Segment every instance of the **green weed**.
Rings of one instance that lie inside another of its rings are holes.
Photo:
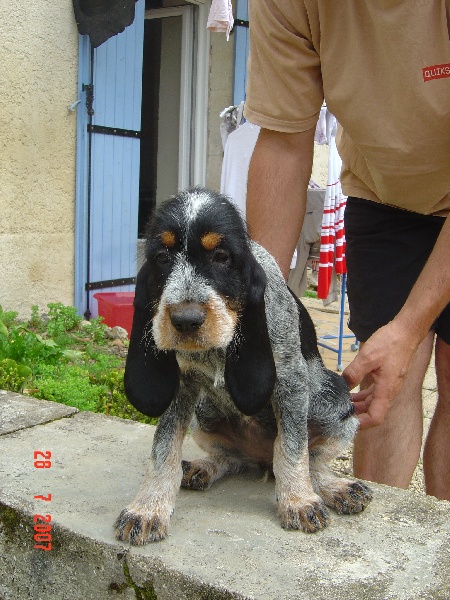
[[[11,358],[5,358],[0,361],[0,388],[7,389],[16,392],[22,392],[25,384],[31,377],[32,373],[31,369],[25,365],[19,364]]]
[[[46,326],[45,322],[40,314],[38,305],[33,305],[31,308],[31,316],[27,324],[28,327],[33,330],[39,332],[45,331]]]
[[[103,323],[103,317],[97,317],[88,322],[85,322],[82,327],[82,332],[91,338],[95,344],[104,344],[106,341],[105,330],[106,332],[106,327]]]
[[[74,406],[80,410],[86,410],[154,424],[156,420],[143,416],[130,405],[125,395],[123,381],[124,359],[108,352],[106,327],[100,318],[84,323],[75,308],[58,303],[49,303],[47,314],[41,314],[37,306],[32,307],[30,320],[23,322],[19,321],[15,312],[5,312],[0,308],[0,388],[18,392],[29,393],[35,397]]]
[[[25,364],[32,368],[39,362],[53,363],[59,361],[63,357],[62,350],[53,340],[44,338],[40,335],[29,330],[24,325],[18,324],[11,326],[5,330],[0,331],[0,358],[7,358],[12,359],[18,363]]]
[[[151,424],[157,424],[157,419],[147,417],[138,412],[127,400],[124,389],[124,371],[115,369],[99,377],[98,384],[106,387],[106,393],[100,397],[100,402],[96,410],[107,415],[128,419],[137,420],[144,423]]]
[[[77,313],[76,308],[69,306],[65,306],[61,303],[48,303],[47,327],[47,333],[58,345],[69,345],[71,339],[69,334],[72,333],[78,329],[82,319]]]
[[[75,407],[82,411],[89,410],[94,412],[98,404],[99,398],[103,391],[99,386],[92,385],[90,381],[88,372],[82,367],[77,365],[48,365],[45,367],[41,367],[34,381],[36,389],[33,395],[38,398],[49,400]]]
[[[1,305],[0,306],[0,323],[1,323],[7,328],[11,326],[15,321],[18,315],[18,313],[14,311],[3,311],[3,309]]]

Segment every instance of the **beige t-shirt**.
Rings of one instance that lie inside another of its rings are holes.
[[[286,132],[300,132],[315,127],[323,100],[342,126],[338,136],[338,148],[343,161],[342,182],[344,193],[396,206],[424,214],[447,213],[450,209],[450,0],[249,0],[250,40],[250,57],[245,116],[251,122],[268,129]]]

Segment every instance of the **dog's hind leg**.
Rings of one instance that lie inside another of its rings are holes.
[[[347,445],[344,440],[334,437],[320,438],[317,443],[309,449],[310,469],[310,475],[313,487],[316,493],[321,496],[326,505],[332,508],[339,514],[352,514],[361,512],[370,502],[372,498],[372,491],[364,482],[357,480],[340,477],[333,473],[329,465]]]
[[[274,409],[278,426],[278,435],[274,444],[273,469],[276,481],[276,491],[278,503],[278,512],[282,527],[288,529],[300,529],[306,532],[315,532],[326,527],[329,521],[329,513],[322,499],[313,488],[309,474],[309,466],[307,420],[308,390],[301,387],[305,377],[301,375],[278,384],[275,395]]]
[[[315,492],[320,495],[326,505],[332,508],[340,514],[350,514],[360,512],[368,505],[372,498],[372,493],[369,487],[363,482],[339,477],[333,473],[329,465],[342,452],[347,448],[354,438],[358,424],[357,420],[354,414],[348,389],[344,381],[337,373],[324,369],[321,381],[321,386],[312,396],[310,401],[308,425],[309,445],[309,460],[310,476]]]
[[[197,490],[205,490],[211,486],[214,482],[226,475],[238,473],[244,468],[245,462],[239,454],[226,446],[223,437],[217,434],[203,431],[195,418],[191,426],[193,437],[200,448],[206,452],[208,456],[204,458],[191,461],[182,461],[183,478],[180,487]]]
[[[207,458],[196,460],[191,462],[183,461],[183,474],[182,487],[200,490],[206,489],[215,481],[226,475],[238,473],[247,467],[256,465],[266,470],[272,468],[273,454],[273,445],[276,434],[276,425],[272,410],[270,406],[253,417],[244,416],[231,404],[217,402],[211,397],[204,397],[202,402],[197,403],[196,415],[191,424],[192,435],[198,446],[208,454]]]
[[[181,487],[188,489],[200,490],[201,491],[208,489],[213,483],[226,475],[237,473],[241,471],[243,467],[243,461],[237,459],[225,454],[216,453],[215,455],[208,458],[191,461],[182,460],[183,479],[182,477]]]

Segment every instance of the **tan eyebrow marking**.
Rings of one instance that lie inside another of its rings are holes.
[[[175,246],[176,238],[175,239],[175,234],[171,231],[163,231],[160,236],[162,242],[167,248],[171,248]]]
[[[201,243],[204,249],[209,250],[214,250],[219,244],[222,239],[222,235],[215,232],[208,232],[201,237]]]

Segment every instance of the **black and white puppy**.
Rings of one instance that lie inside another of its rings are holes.
[[[145,262],[137,277],[134,318],[125,373],[125,387],[128,399],[143,414],[160,417],[155,434],[149,472],[134,501],[121,512],[115,524],[117,538],[137,545],[165,538],[179,487],[203,490],[225,475],[238,472],[252,463],[274,471],[281,526],[314,533],[329,524],[327,505],[340,513],[358,513],[371,501],[371,491],[363,482],[335,477],[328,465],[354,437],[357,424],[347,386],[341,377],[325,368],[318,351],[314,326],[305,308],[289,290],[273,257],[248,237],[244,222],[232,203],[223,196],[201,188],[195,188],[170,199],[157,211],[148,231]],[[182,443],[189,426],[198,445],[209,454],[207,458],[191,462],[182,461]]]

